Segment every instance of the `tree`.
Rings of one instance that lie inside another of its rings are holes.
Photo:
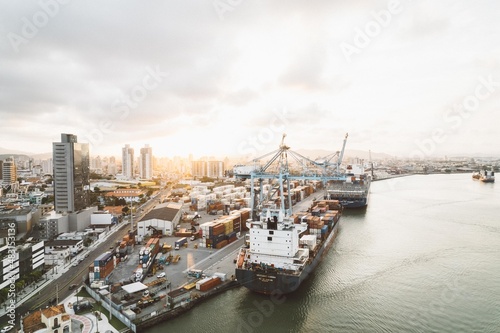
[[[85,238],[83,242],[83,244],[85,247],[89,247],[91,245],[92,241],[90,238]]]
[[[0,301],[2,302],[6,300],[7,300],[8,296],[9,290],[8,288],[4,288],[0,290]]]
[[[54,196],[46,196],[48,197],[43,197],[42,200],[42,204],[46,204],[53,203],[54,201]]]
[[[128,206],[126,206],[122,208],[122,212],[126,215],[128,214],[129,210],[130,210]]]
[[[119,198],[115,198],[115,206],[126,206],[127,204],[125,199],[121,198],[117,199]]]

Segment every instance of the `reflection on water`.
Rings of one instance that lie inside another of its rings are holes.
[[[498,206],[500,195],[498,184],[486,184],[472,181],[470,174],[402,177],[391,181],[372,182],[369,206],[365,209],[346,210],[342,218],[340,232],[334,244],[323,261],[296,293],[285,295],[282,303],[273,302],[267,297],[252,293],[244,288],[234,289],[200,305],[187,314],[147,331],[161,333],[167,330],[198,332],[458,332],[500,332],[500,293],[494,291],[500,290],[500,258]]]

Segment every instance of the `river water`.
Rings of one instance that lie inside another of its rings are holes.
[[[152,328],[148,332],[324,332],[500,332],[500,184],[487,184],[472,180],[471,174],[451,174],[447,175],[424,175],[404,177],[372,183],[369,204],[365,210],[346,211],[341,220],[339,236],[323,261],[296,293],[271,298],[253,293],[244,288],[238,288],[227,292],[196,307],[185,315]]]

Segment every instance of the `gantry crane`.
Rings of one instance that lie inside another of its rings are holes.
[[[325,186],[329,180],[345,181],[345,175],[340,172],[340,166],[343,156],[347,138],[347,133],[344,139],[342,150],[336,153],[332,156],[328,156],[320,161],[314,161],[298,153],[291,150],[284,142],[286,134],[283,134],[280,146],[277,150],[266,154],[252,160],[254,167],[244,166],[237,166],[246,172],[239,172],[235,171],[235,177],[245,179],[250,178],[251,192],[252,219],[256,219],[258,212],[268,200],[276,196],[280,198],[279,203],[286,216],[292,215],[292,204],[290,195],[284,196],[285,188],[289,194],[290,184],[290,180],[317,180],[322,181]],[[264,197],[263,184],[263,179],[268,179],[271,184],[273,180],[277,180],[277,186],[273,186],[271,190]],[[296,162],[297,166],[293,169],[290,169],[289,156]],[[262,167],[256,164],[263,159],[272,156]],[[329,163],[334,156],[338,156],[337,163]],[[259,180],[259,189],[255,189],[255,179]]]

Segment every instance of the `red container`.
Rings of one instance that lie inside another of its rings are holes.
[[[202,291],[207,291],[215,287],[221,283],[221,281],[219,277],[215,277],[201,285],[199,290]]]

